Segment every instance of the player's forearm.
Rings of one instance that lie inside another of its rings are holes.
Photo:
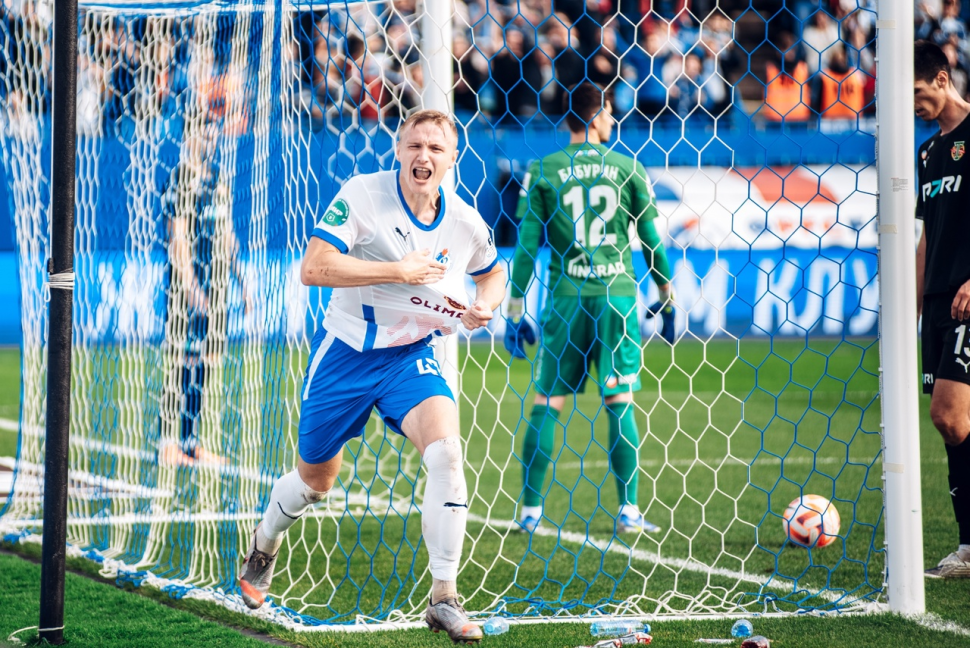
[[[202,289],[197,280],[192,266],[192,262],[187,244],[181,240],[175,240],[172,244],[171,253],[174,284],[178,286],[188,294],[193,303],[197,302],[202,294]]]
[[[192,266],[190,247],[187,240],[187,229],[183,219],[172,219],[171,226],[169,253],[173,277],[173,283],[183,289],[191,292],[197,287]]]
[[[397,262],[379,262],[362,260],[346,255],[335,250],[306,256],[301,266],[301,279],[304,285],[335,288],[355,287],[402,282],[402,274]]]
[[[644,254],[647,255],[647,261],[650,265],[651,269],[651,274],[657,286],[662,289],[670,284],[672,276],[668,258],[666,254],[663,244],[652,250],[644,250]]]
[[[497,309],[504,300],[506,292],[506,273],[500,266],[496,265],[494,269],[486,275],[476,281],[476,296],[475,300],[483,302],[493,311]]]
[[[642,252],[655,282],[659,288],[663,289],[672,279],[669,261],[663,244],[655,227],[652,219],[639,223],[637,228],[642,247]]]
[[[539,243],[542,227],[538,220],[527,215],[524,219],[520,227],[518,244],[514,253],[511,271],[511,298],[516,299],[523,297],[534,274],[535,262],[538,253]]]

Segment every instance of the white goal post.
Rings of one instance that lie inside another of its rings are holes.
[[[877,76],[878,116],[877,162],[879,175],[880,295],[881,304],[880,333],[882,412],[885,444],[884,475],[886,497],[887,585],[890,610],[902,614],[921,614],[925,612],[919,417],[919,367],[917,361],[915,238],[915,140],[913,110],[913,5],[903,0],[890,0],[879,3],[877,47],[879,66],[885,72]]]

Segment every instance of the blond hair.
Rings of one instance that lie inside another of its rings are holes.
[[[458,136],[458,129],[453,119],[447,114],[437,110],[426,109],[416,111],[409,115],[401,127],[398,135],[399,139],[403,137],[406,132],[416,126],[423,123],[431,123],[436,125],[442,129],[446,134],[450,132],[457,142]]]

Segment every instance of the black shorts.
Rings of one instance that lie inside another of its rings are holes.
[[[950,380],[970,385],[970,320],[962,322],[951,318],[951,308],[955,293],[926,295],[923,302],[922,321],[922,375],[923,393],[932,394],[935,381],[941,379]]]

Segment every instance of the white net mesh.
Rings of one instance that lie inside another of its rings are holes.
[[[458,363],[471,509],[459,584],[469,610],[535,616],[605,613],[648,615],[847,608],[879,599],[883,583],[882,506],[875,344],[874,170],[865,119],[835,123],[806,98],[809,116],[793,125],[765,123],[773,83],[801,77],[764,75],[785,36],[764,40],[767,17],[742,2],[674,10],[673,19],[636,17],[636,11],[500,5],[471,2],[451,6],[455,77],[438,84],[453,97],[461,126],[458,190],[487,217],[508,257],[515,242],[515,202],[526,163],[556,149],[563,85],[585,77],[613,85],[620,127],[613,149],[643,160],[652,178],[678,296],[680,339],[673,349],[645,324],[643,384],[635,402],[639,433],[640,509],[664,531],[649,536],[614,533],[616,510],[606,416],[595,388],[568,401],[556,430],[542,526],[529,535],[515,524],[522,487],[522,442],[533,394],[531,361],[510,362],[501,347],[502,322],[483,335],[462,337]],[[126,579],[209,595],[232,604],[240,558],[276,478],[294,467],[300,392],[312,333],[320,325],[327,294],[301,286],[298,265],[315,220],[349,176],[394,166],[392,141],[402,115],[423,102],[429,56],[419,44],[422,5],[405,1],[307,6],[199,3],[179,8],[85,5],[79,23],[77,219],[69,542]],[[349,444],[337,489],[288,534],[272,591],[277,617],[293,624],[419,617],[431,582],[419,526],[423,475],[415,449],[372,419],[362,440]],[[40,533],[46,357],[45,261],[49,255],[50,4],[4,1],[2,144],[19,254],[23,320],[21,437],[15,484],[0,521],[10,540]],[[792,499],[810,492],[833,500],[843,521],[835,543],[806,551],[787,544],[780,517]],[[525,301],[537,320],[550,252],[536,259],[538,279]],[[641,308],[656,297],[637,251]],[[855,8],[837,17],[843,28],[868,20],[872,12]],[[861,70],[870,45],[849,48]],[[649,86],[657,81],[664,87],[659,105]]]

